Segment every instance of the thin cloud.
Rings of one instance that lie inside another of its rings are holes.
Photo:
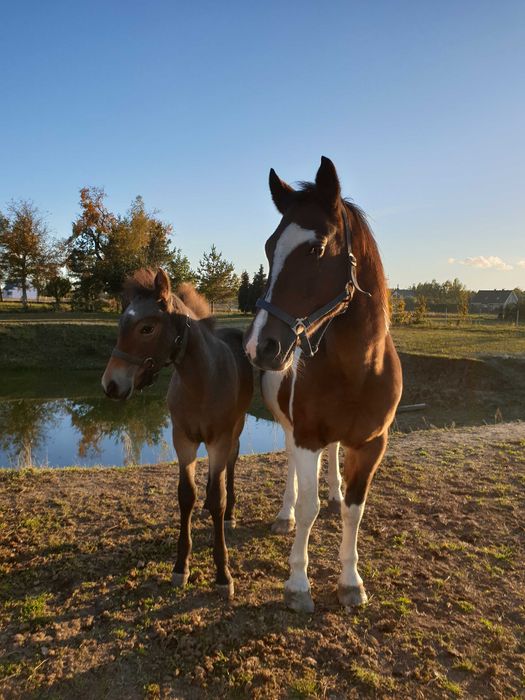
[[[517,263],[517,267],[519,267],[523,269],[525,269],[525,260],[521,260]]]
[[[448,263],[451,264],[458,263],[465,266],[483,269],[494,269],[502,271],[509,271],[513,269],[513,266],[507,263],[498,256],[477,256],[475,257],[468,257],[461,260],[453,258],[448,258]],[[525,260],[517,264],[521,267],[525,267]]]

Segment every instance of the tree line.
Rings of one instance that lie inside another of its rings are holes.
[[[235,299],[242,285],[243,278],[236,275],[233,263],[225,259],[215,245],[203,255],[196,270],[192,269],[190,261],[180,248],[173,246],[170,239],[173,233],[172,225],[162,220],[155,211],[148,211],[141,196],[136,197],[125,215],[116,214],[108,209],[104,190],[97,187],[85,187],[80,190],[80,212],[72,225],[71,234],[65,240],[52,241],[44,216],[30,200],[12,201],[4,212],[0,212],[0,302],[4,286],[20,287],[23,307],[28,307],[28,291],[32,286],[39,296],[46,295],[54,298],[57,306],[64,297],[69,296],[72,308],[89,311],[99,310],[107,299],[118,299],[126,276],[141,267],[165,268],[174,286],[184,282],[192,282],[206,296],[212,307],[217,303]]]

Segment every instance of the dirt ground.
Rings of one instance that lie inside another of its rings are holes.
[[[393,435],[387,457],[373,484],[360,535],[360,571],[371,599],[364,609],[342,610],[336,599],[341,522],[326,510],[326,484],[322,478],[322,511],[312,531],[309,568],[316,611],[309,616],[287,611],[281,600],[292,536],[270,535],[269,525],[277,511],[284,486],[284,454],[241,457],[237,475],[238,527],[227,535],[237,597],[228,604],[214,592],[209,520],[199,509],[194,520],[194,550],[190,583],[183,592],[169,585],[177,533],[176,468],[168,465],[119,469],[2,472],[0,476],[0,697],[5,698],[277,698],[434,698],[453,697],[516,698],[525,696],[525,423],[511,423],[489,427],[425,431]],[[201,495],[205,476],[204,464],[198,474]]]

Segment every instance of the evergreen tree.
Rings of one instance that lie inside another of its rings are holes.
[[[164,267],[171,280],[172,286],[175,290],[178,285],[184,282],[189,282],[196,285],[198,279],[196,274],[191,268],[190,261],[182,252],[181,248],[175,248],[172,253],[170,259]]]
[[[251,288],[249,276],[247,271],[243,271],[241,275],[239,288],[238,295],[238,307],[241,312],[245,313],[249,311],[250,299],[250,290]]]
[[[222,257],[222,253],[218,252],[215,245],[212,245],[209,253],[204,253],[203,257],[200,261],[197,273],[199,282],[199,291],[205,295],[211,305],[212,313],[216,303],[236,296],[239,285],[239,281],[235,273],[233,264]]]
[[[255,313],[256,309],[256,303],[259,298],[263,296],[266,286],[267,280],[262,263],[257,272],[254,274],[252,282],[250,286],[249,303],[248,309],[251,313]]]

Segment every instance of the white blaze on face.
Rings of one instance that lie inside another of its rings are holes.
[[[273,257],[268,289],[265,300],[271,302],[274,288],[278,278],[284,267],[287,258],[296,248],[302,244],[309,242],[315,243],[316,239],[315,231],[302,228],[297,223],[290,223],[278,238]],[[260,334],[266,324],[268,317],[268,312],[263,309],[259,309],[256,314],[249,336],[245,345],[246,351],[251,360],[255,360]]]

